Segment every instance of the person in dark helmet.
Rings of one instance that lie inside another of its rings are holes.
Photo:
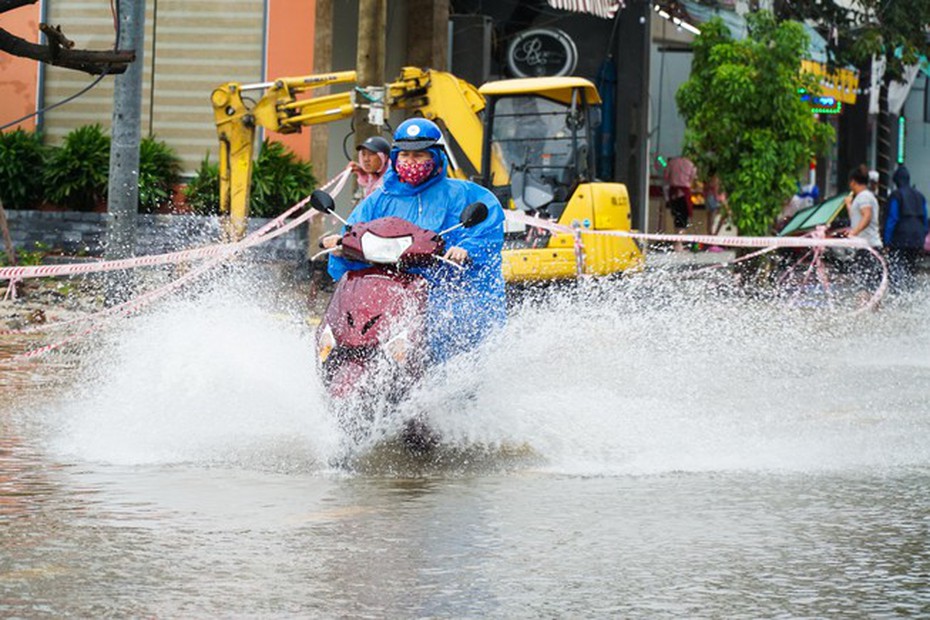
[[[384,176],[382,184],[353,211],[348,219],[349,224],[390,216],[403,218],[423,228],[438,232],[458,224],[463,208],[475,202],[485,203],[489,213],[485,221],[471,228],[460,228],[444,235],[447,251],[444,258],[466,267],[462,271],[441,263],[419,271],[429,283],[428,330],[432,360],[436,362],[444,361],[456,353],[476,346],[493,328],[502,324],[505,318],[505,303],[502,258],[504,212],[493,192],[472,182],[449,178],[447,174],[449,163],[444,149],[441,131],[435,123],[423,118],[413,118],[400,124],[394,134],[394,144],[389,154],[391,166]],[[331,254],[327,271],[337,282],[348,271],[368,267],[365,263],[351,261]],[[323,247],[334,248],[341,235],[333,235],[323,239]]]
[[[380,136],[373,136],[368,138],[356,147],[357,155],[357,161],[350,162],[349,167],[356,177],[361,195],[357,198],[361,199],[369,196],[380,184],[389,166],[389,158],[391,147],[387,139]]]
[[[928,233],[928,212],[926,198],[911,183],[910,174],[906,166],[900,165],[892,176],[896,188],[888,200],[888,212],[883,231],[883,240],[888,252],[892,283],[896,288],[907,288],[913,284],[917,267],[917,262]]]

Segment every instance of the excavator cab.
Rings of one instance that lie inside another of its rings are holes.
[[[630,206],[625,187],[620,183],[594,183],[595,160],[594,131],[600,119],[600,97],[594,85],[586,79],[575,77],[508,79],[488,83],[478,89],[485,99],[481,182],[495,193],[506,208],[523,211],[544,219],[577,228],[581,231],[614,228],[630,230]],[[584,257],[579,257],[574,239],[569,235],[554,235],[543,229],[515,226],[507,231],[505,242],[504,271],[509,281],[566,278],[581,274],[608,274],[628,268],[642,260],[639,248],[629,239],[582,233],[585,250]]]
[[[594,85],[579,78],[528,79],[487,83],[480,91],[486,98],[485,121],[485,147],[488,159],[495,158],[507,172],[507,178],[496,178],[491,166],[481,166],[487,172],[482,182],[497,194],[503,204],[512,203],[515,208],[554,219],[558,219],[577,184],[591,179],[594,168],[592,141],[591,107],[601,103]]]

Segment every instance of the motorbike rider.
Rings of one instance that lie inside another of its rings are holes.
[[[440,232],[456,225],[464,208],[475,202],[483,202],[488,208],[488,218],[474,227],[457,229],[444,235],[447,250],[443,258],[463,266],[463,271],[439,262],[434,266],[417,270],[429,283],[429,297],[427,323],[432,362],[442,362],[458,352],[473,347],[505,319],[504,283],[502,273],[503,209],[492,192],[472,182],[449,178],[447,174],[448,164],[439,127],[426,118],[412,118],[400,124],[394,134],[394,145],[390,152],[391,169],[385,174],[382,184],[355,208],[347,220],[351,224],[391,216],[403,218],[424,229]],[[327,271],[337,282],[347,271],[365,268],[367,264],[331,254]],[[324,247],[333,248],[342,235],[332,235],[321,240]]]

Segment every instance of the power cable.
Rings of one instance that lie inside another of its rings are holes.
[[[0,126],[0,131],[6,130],[10,127],[17,125],[31,118],[49,111],[71,102],[87,93],[102,81],[109,73],[109,67],[108,67],[90,83],[79,91],[68,97],[58,102],[51,104],[4,125]],[[111,15],[113,16],[115,29],[115,39],[113,47],[113,52],[117,51],[118,47],[120,31],[119,12],[119,0],[110,0]]]

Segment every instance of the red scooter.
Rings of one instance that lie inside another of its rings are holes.
[[[371,264],[367,268],[348,272],[338,283],[316,334],[319,368],[325,385],[337,408],[341,424],[346,432],[357,439],[364,436],[377,403],[397,405],[422,375],[427,365],[426,317],[428,286],[423,276],[410,272],[410,268],[430,266],[441,260],[462,267],[441,257],[445,250],[443,235],[458,228],[475,226],[488,218],[487,206],[479,202],[464,208],[458,225],[438,233],[423,229],[404,219],[389,216],[351,226],[336,214],[332,197],[318,189],[311,194],[310,204],[316,210],[335,216],[346,225],[346,232],[337,247],[316,256],[341,250],[342,257]],[[407,448],[414,452],[425,452],[435,445],[437,438],[420,418],[405,421],[402,437]]]

